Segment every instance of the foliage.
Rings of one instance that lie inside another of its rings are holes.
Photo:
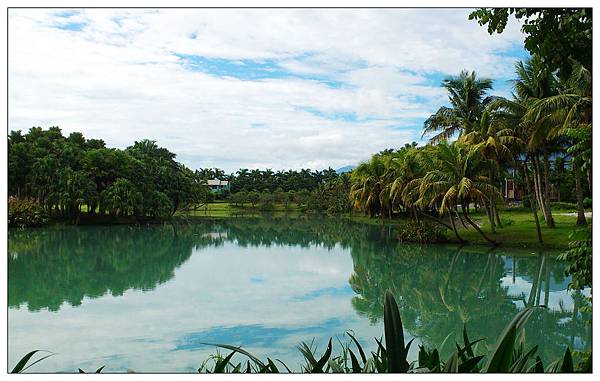
[[[11,131],[8,141],[9,155],[9,195],[35,199],[47,215],[63,217],[76,221],[85,213],[89,216],[110,214],[116,216],[152,217],[162,219],[169,217],[178,210],[183,210],[194,204],[205,202],[208,196],[208,189],[205,182],[186,167],[175,161],[175,154],[149,140],[138,141],[124,150],[106,148],[103,141],[96,139],[85,139],[81,133],[72,133],[66,138],[59,127],[51,127],[46,130],[34,126],[25,135],[18,131]]]
[[[560,69],[563,76],[568,76],[570,71],[570,59],[574,59],[582,63],[591,71],[592,55],[591,47],[592,39],[592,8],[480,8],[469,15],[470,20],[476,20],[482,26],[487,25],[487,29],[490,34],[503,32],[511,15],[523,22],[521,30],[526,35],[524,43],[526,48],[531,54],[545,57],[545,63],[551,70]]]
[[[590,227],[573,231],[570,236],[571,240],[569,244],[569,249],[558,258],[567,262],[567,266],[564,273],[571,276],[572,280],[569,287],[576,290],[581,290],[587,287],[592,287],[592,230],[590,225]]]
[[[585,197],[583,201],[583,206],[587,209],[592,208],[593,202],[592,203],[592,198],[589,197]]]
[[[42,225],[47,222],[46,214],[43,209],[34,199],[28,198],[25,199],[11,196],[8,200],[8,223],[9,227],[29,227]]]
[[[426,244],[439,243],[447,242],[446,229],[434,223],[422,220],[409,220],[409,221],[401,225],[398,230],[398,240],[401,242],[410,242]]]

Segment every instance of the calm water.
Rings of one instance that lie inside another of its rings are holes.
[[[583,294],[566,292],[569,279],[564,276],[564,266],[553,259],[552,253],[465,247],[396,245],[392,229],[328,219],[235,220],[207,221],[190,225],[87,227],[68,227],[9,231],[9,270],[8,353],[10,368],[29,350],[45,349],[58,353],[30,370],[48,372],[91,370],[106,364],[106,372],[121,372],[132,369],[138,372],[192,372],[216,349],[202,342],[238,344],[261,357],[279,358],[298,369],[301,360],[295,345],[313,339],[322,352],[329,337],[344,339],[344,330],[352,330],[368,348],[374,348],[374,337],[382,336],[384,290],[392,288],[400,307],[407,336],[421,343],[440,345],[448,335],[460,334],[465,322],[471,338],[489,337],[489,345],[523,305],[549,305],[549,309],[536,314],[527,325],[526,333],[529,344],[540,344],[542,358],[553,359],[568,345],[575,350],[591,346],[591,331],[578,311],[584,303]]]

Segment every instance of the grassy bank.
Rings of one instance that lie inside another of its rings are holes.
[[[534,220],[530,211],[526,209],[506,209],[500,211],[501,220],[503,224],[503,228],[497,228],[495,233],[491,233],[491,228],[485,214],[481,212],[471,214],[474,221],[480,225],[482,230],[496,241],[500,242],[503,247],[527,248],[536,249],[544,248],[553,249],[564,249],[568,247],[570,233],[575,229],[576,215],[565,215],[575,211],[566,209],[553,211],[556,227],[552,229],[546,227],[543,219],[541,220],[542,234],[544,243],[540,244],[537,240],[536,230]],[[206,217],[217,218],[259,216],[267,214],[278,216],[297,216],[303,214],[299,210],[297,205],[292,204],[286,209],[282,204],[276,204],[271,212],[262,211],[257,207],[246,206],[242,207],[236,206],[226,202],[217,202],[209,204],[185,215],[191,217]],[[388,219],[370,218],[361,214],[345,214],[340,217],[355,221],[375,225],[385,224],[400,225],[405,221],[398,219]],[[475,245],[489,245],[478,232],[471,228],[465,228],[461,226],[460,233],[463,238]],[[448,234],[449,239],[454,239],[453,234]],[[588,218],[588,223],[591,223],[591,218]]]

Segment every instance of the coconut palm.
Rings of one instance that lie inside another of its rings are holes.
[[[532,119],[539,119],[545,116],[548,120],[550,127],[546,133],[550,137],[555,138],[559,136],[565,136],[571,140],[571,147],[566,151],[574,156],[572,162],[575,175],[578,211],[577,225],[582,226],[587,224],[585,217],[583,203],[583,193],[581,185],[581,166],[591,174],[591,134],[592,112],[592,92],[591,73],[578,63],[574,61],[571,75],[565,80],[558,83],[559,90],[558,94],[541,99],[532,104],[526,116]]]
[[[375,155],[367,162],[363,162],[352,171],[351,178],[353,183],[349,195],[354,207],[367,213],[371,217],[380,213],[382,208],[380,198],[381,193],[385,185],[385,159],[379,155]]]
[[[481,234],[484,239],[493,244],[498,244],[485,234],[476,223],[471,220],[466,205],[473,201],[483,204],[495,199],[501,199],[500,191],[490,182],[489,177],[482,175],[489,171],[489,161],[483,157],[480,146],[474,146],[458,143],[450,144],[443,142],[436,147],[437,159],[437,168],[427,172],[422,178],[416,179],[408,183],[403,195],[407,203],[411,201],[414,194],[418,194],[418,198],[413,202],[422,207],[440,204],[439,211],[440,215],[448,214],[455,234],[458,239],[462,241],[458,233],[454,219],[454,215],[458,216],[458,205],[462,206],[462,215],[467,222]]]
[[[550,185],[549,176],[550,168],[548,147],[555,136],[552,132],[555,124],[548,114],[532,113],[531,110],[539,101],[556,94],[557,80],[547,67],[539,56],[533,56],[529,61],[516,63],[516,72],[517,78],[513,82],[516,96],[527,109],[522,119],[528,124],[527,139],[527,149],[532,160],[534,179],[534,187],[540,201],[539,205],[547,225],[550,229],[555,227],[550,204]],[[542,157],[540,164],[540,153]]]
[[[457,134],[461,135],[473,131],[478,124],[480,118],[485,108],[494,99],[486,93],[492,89],[493,80],[485,78],[478,78],[473,70],[470,74],[467,70],[463,70],[458,76],[453,77],[449,77],[443,80],[442,85],[449,92],[449,100],[451,107],[441,106],[436,113],[432,115],[425,121],[424,126],[423,136],[432,133],[437,133],[430,140],[431,143],[438,143],[449,139]]]

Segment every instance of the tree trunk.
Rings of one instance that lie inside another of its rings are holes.
[[[469,217],[465,215],[464,217],[469,224],[474,227],[485,240],[489,242],[495,246],[499,245],[499,243],[495,241],[490,238],[481,230],[477,224],[472,221]]]
[[[496,229],[495,224],[492,206],[491,200],[489,203],[487,200],[484,200],[484,204],[490,225],[492,233],[496,233]]]
[[[494,203],[493,207],[494,213],[496,220],[496,224],[499,228],[503,228],[499,215],[498,210],[497,212],[497,207]]]
[[[524,161],[523,165],[523,169],[524,177],[526,185],[526,190],[530,198],[530,205],[536,226],[536,230],[539,243],[543,243],[543,242],[539,220],[537,212],[535,205],[538,201],[534,193],[531,192],[531,189],[529,177],[527,165],[527,161]]]
[[[459,241],[461,243],[465,243],[466,241],[461,238],[456,227],[452,212],[453,210],[453,208],[449,208],[449,217],[451,222],[452,228],[456,237]]]
[[[541,172],[540,167],[539,160],[537,154],[533,156],[534,170],[534,183],[538,205],[541,211],[545,221],[548,226],[548,216],[546,206],[544,199],[544,194],[542,190]]]
[[[552,215],[550,203],[550,192],[549,169],[549,160],[548,155],[547,148],[544,144],[543,148],[544,166],[543,176],[544,174],[544,180],[545,188],[544,186],[545,205],[547,216],[547,224],[549,228],[555,228],[555,223]]]
[[[576,189],[577,203],[577,217],[576,226],[586,226],[587,222],[585,216],[585,212],[583,204],[583,193],[581,185],[581,175],[579,167],[577,160],[573,160],[573,169],[575,176]]]

